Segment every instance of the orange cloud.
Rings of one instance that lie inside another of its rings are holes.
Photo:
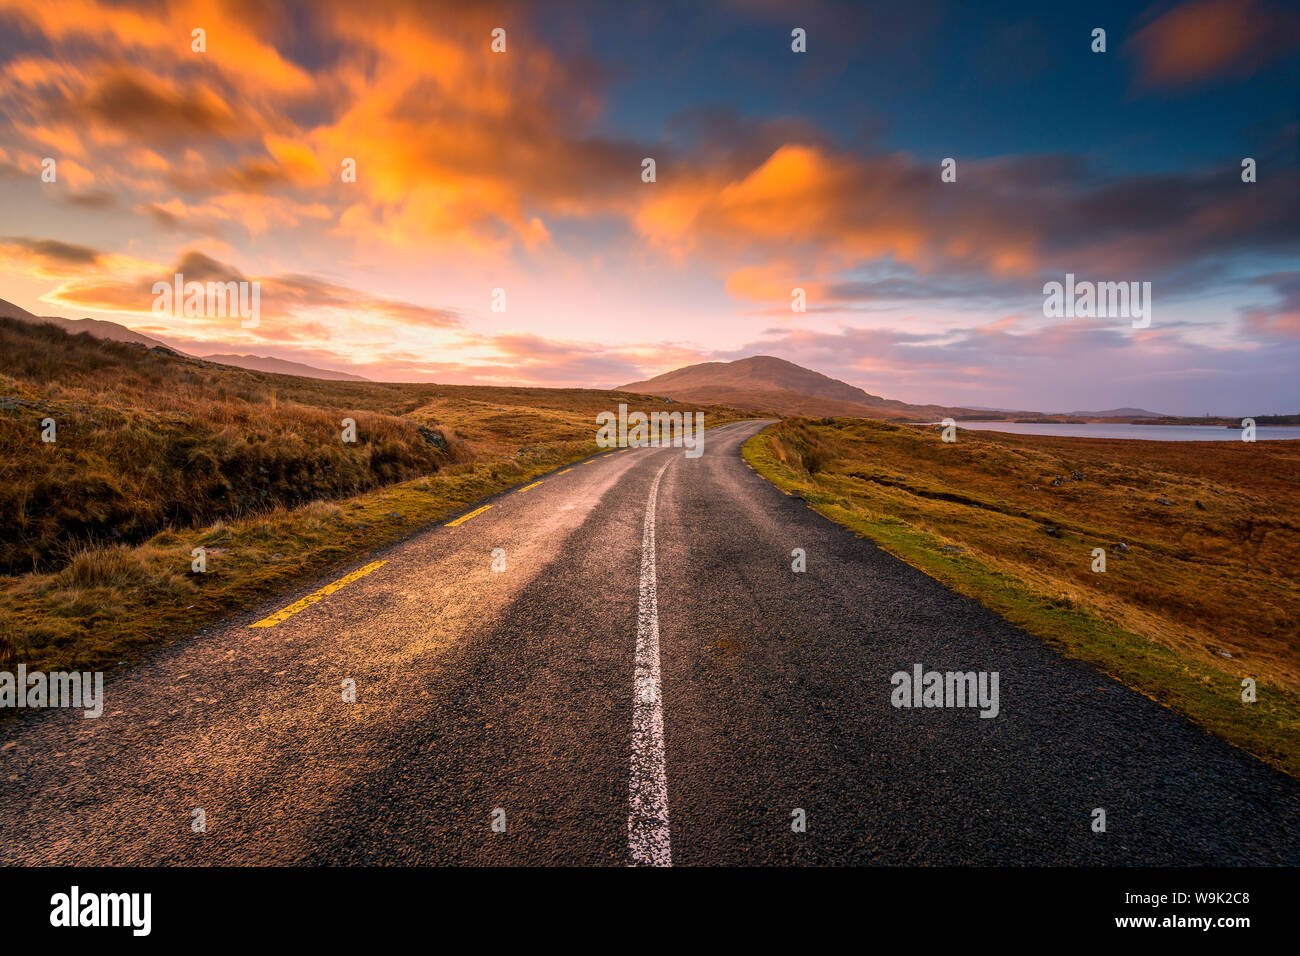
[[[190,65],[207,61],[248,92],[305,93],[313,87],[310,73],[281,56],[273,41],[287,31],[286,15],[269,5],[221,2],[217,0],[172,0],[164,4],[107,3],[96,0],[41,0],[40,4],[21,0],[0,0],[0,11],[22,27],[58,43],[99,45],[139,60],[166,65]],[[206,30],[206,52],[196,54],[192,49],[192,32],[195,28]]]
[[[87,246],[50,239],[38,239],[27,237],[0,237],[0,271],[51,279],[62,279],[96,273],[110,274],[137,269],[147,264],[128,256],[105,253]]]
[[[863,158],[829,152],[822,147],[787,142],[742,175],[724,181],[709,170],[693,170],[685,183],[665,182],[635,215],[636,227],[658,246],[730,259],[762,257],[766,264],[731,270],[726,289],[738,298],[788,300],[791,287],[819,288],[836,272],[868,260],[889,258],[918,272],[931,272],[941,266],[998,277],[1030,275],[1038,266],[1039,232],[1027,222],[1007,213],[994,194],[961,193],[940,181],[937,166],[927,171],[896,154]]]
[[[51,0],[41,5],[0,0],[0,20],[34,50],[0,63],[0,173],[34,170],[45,153],[59,156],[60,181],[43,192],[89,209],[129,210],[143,219],[157,259],[173,257],[175,236],[244,244],[269,257],[309,249],[312,260],[358,271],[401,254],[474,282],[532,259],[511,276],[567,264],[558,242],[581,219],[583,268],[650,257],[714,271],[732,297],[789,314],[791,288],[806,288],[810,310],[854,307],[945,285],[1011,284],[1045,269],[1103,267],[1118,274],[1242,244],[1274,249],[1294,223],[1266,189],[1234,190],[1212,177],[1170,176],[1106,183],[1063,156],[962,161],[958,184],[941,182],[937,158],[853,152],[803,121],[759,122],[712,111],[706,118],[713,139],[679,135],[657,145],[595,135],[605,78],[581,57],[551,50],[516,5],[317,2],[308,18],[291,17],[275,5],[189,0],[162,5],[126,0]],[[1201,50],[1199,63],[1225,69],[1260,48],[1254,21],[1243,27],[1209,0],[1197,0],[1156,20],[1144,32],[1158,76],[1180,76],[1188,57],[1158,51]],[[78,275],[56,294],[79,304],[122,305],[120,277]],[[490,51],[491,29],[508,27],[509,52]],[[658,183],[639,179],[644,155],[658,157]],[[207,29],[207,53],[190,50],[189,30]],[[357,182],[341,182],[340,162],[356,160]],[[1214,49],[1204,52],[1205,22],[1218,23]],[[48,276],[70,266],[41,260],[31,266]],[[28,250],[8,253],[11,262],[32,262]],[[620,240],[603,248],[590,238],[610,234]],[[1294,174],[1271,173],[1272,189]],[[625,229],[645,243],[623,242]]]
[[[27,272],[44,277],[53,278],[80,273],[99,266],[102,257],[98,251],[87,246],[46,239],[33,239],[25,237],[0,237],[0,269],[12,272]]]
[[[1141,71],[1145,82],[1154,85],[1191,82],[1228,73],[1251,74],[1261,65],[1294,48],[1300,41],[1300,17],[1293,11],[1255,0],[1194,0],[1169,10],[1136,35],[1133,42],[1141,61]]]
[[[752,301],[771,301],[791,298],[793,288],[802,287],[811,297],[812,283],[800,279],[795,271],[787,264],[774,264],[765,266],[748,266],[735,270],[726,277],[725,290],[734,298]]]
[[[491,30],[503,22],[519,23],[490,8],[469,6],[434,24],[419,6],[400,4],[381,13],[347,4],[329,8],[331,31],[349,42],[335,73],[343,87],[345,108],[336,119],[309,132],[313,152],[337,180],[340,160],[355,158],[358,180],[337,190],[351,202],[340,220],[340,231],[402,246],[438,243],[484,252],[546,245],[550,234],[548,217],[583,215],[631,208],[639,185],[641,151],[632,145],[587,138],[583,127],[597,110],[589,71],[580,60],[566,61],[518,34],[505,55],[490,52]]]
[[[510,5],[387,3],[379,7],[327,0],[314,4],[309,28],[275,6],[193,1],[162,5],[84,0],[50,0],[39,5],[0,0],[0,18],[48,42],[56,54],[15,57],[0,70],[0,136],[5,115],[22,138],[101,170],[103,181],[149,195],[148,215],[169,201],[167,186],[183,195],[296,193],[298,205],[326,203],[337,219],[334,235],[387,246],[497,252],[548,247],[554,218],[630,211],[639,201],[641,146],[592,138],[587,130],[600,108],[598,73],[585,59],[552,54]],[[309,68],[290,61],[277,46],[308,30],[323,60]],[[507,54],[491,52],[491,30],[505,22],[510,28]],[[190,30],[206,29],[206,53],[190,50]],[[340,162],[355,159],[357,182],[340,182]],[[300,218],[259,222],[259,228],[294,227]],[[265,206],[268,215],[292,208]]]
[[[190,341],[211,337],[221,341],[287,341],[324,345],[343,327],[366,334],[396,327],[411,329],[456,329],[464,323],[453,310],[430,308],[366,293],[309,276],[287,275],[252,277],[195,249],[187,252],[171,267],[102,254],[90,248],[48,241],[17,238],[0,241],[0,264],[17,259],[22,270],[63,280],[42,301],[78,309],[149,317],[160,330],[178,334]],[[155,312],[155,282],[173,285],[178,274],[184,282],[248,282],[257,284],[260,307],[259,326],[243,330],[237,317],[205,314],[187,317],[179,305],[161,314]]]
[[[94,77],[77,98],[66,102],[63,108],[78,118],[99,122],[128,134],[138,141],[192,141],[195,136],[230,134],[238,128],[234,111],[216,92],[202,83],[180,84],[170,83],[137,71],[119,69]]]

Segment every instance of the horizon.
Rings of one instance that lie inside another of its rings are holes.
[[[1138,407],[1178,416],[1286,414],[1300,410],[1300,217],[1298,16],[1281,3],[1208,0],[1074,11],[1010,4],[995,12],[930,1],[908,7],[730,2],[707,8],[485,5],[447,17],[415,4],[358,12],[341,3],[244,9],[177,3],[146,31],[135,4],[2,2],[0,57],[0,296],[35,314],[112,321],[189,353],[255,355],[391,382],[613,388],[690,365],[766,353],[890,399],[916,404],[1050,411]],[[197,281],[247,281],[261,289],[261,321],[154,314],[152,284],[179,274]],[[1046,283],[1081,282],[1146,288],[1145,318],[1051,318],[1044,303]],[[1090,50],[1095,27],[1106,29],[1106,52]],[[805,52],[792,49],[791,29],[806,31]],[[492,51],[494,29],[505,29],[505,51]],[[654,182],[643,181],[643,159],[655,159]],[[192,29],[204,29],[204,50],[192,50]],[[43,162],[53,159],[58,177],[42,181]]]
[[[513,387],[566,389],[570,388],[589,389],[599,391],[620,391],[664,375],[705,365],[727,365],[759,358],[769,358],[788,363],[805,371],[810,371],[841,384],[854,384],[831,377],[818,370],[799,365],[779,356],[760,354],[755,354],[728,360],[710,360],[647,375],[645,379],[613,386],[579,385],[538,386],[513,383],[488,384],[484,387]],[[1039,414],[1047,416],[1094,414],[1101,412],[1147,412],[1161,417],[1214,418],[1229,417],[1212,413],[1200,415],[1179,416],[1158,410],[1123,403],[1107,408],[1042,409],[997,407],[976,405],[954,406],[963,408],[968,411]],[[181,352],[181,354],[197,359],[211,361],[222,358],[250,359],[303,365],[311,371],[351,374],[345,369],[317,367],[306,365],[293,359],[249,353],[211,352],[196,354]],[[361,377],[351,380],[379,384],[403,384],[418,385],[441,384],[450,386],[485,385],[480,382],[476,382],[387,379],[373,379]],[[174,348],[173,344],[157,337],[154,339],[169,348]],[[236,368],[253,368],[253,366],[231,365]],[[62,317],[71,322],[88,321]],[[944,405],[941,402],[916,404]],[[33,316],[37,318],[50,318],[50,316]],[[305,374],[298,377],[315,378]],[[0,303],[8,302],[0,296]],[[293,371],[280,374],[294,375]],[[891,396],[879,396],[887,400]]]

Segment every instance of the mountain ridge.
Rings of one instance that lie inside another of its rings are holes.
[[[336,381],[371,381],[362,376],[335,370],[323,369],[292,361],[267,356],[249,355],[241,355],[230,353],[215,353],[201,356],[204,360],[254,371],[259,371]]]
[[[188,353],[165,341],[146,335],[114,322],[89,318],[68,319],[57,316],[38,316],[6,300],[0,299],[0,316],[36,324],[46,323],[54,325],[73,335],[84,332],[97,339],[139,344],[149,348],[163,348],[183,356],[249,370],[291,375],[330,381],[371,381],[362,376],[337,370],[319,368],[302,363],[265,356],[218,353],[199,355]]]

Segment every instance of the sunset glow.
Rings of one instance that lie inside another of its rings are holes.
[[[34,313],[113,320],[194,354],[253,352],[387,380],[612,387],[695,362],[771,353],[898,400],[1054,411],[1134,405],[1177,414],[1289,413],[1300,405],[1300,221],[1295,14],[1276,4],[1209,0],[1132,10],[1001,12],[993,19],[959,4],[919,2],[900,25],[890,6],[740,2],[649,7],[456,4],[454,17],[429,4],[110,3],[93,0],[0,1],[0,296]],[[1042,286],[1067,274],[1152,283],[1156,319],[1147,330],[1114,319],[1044,317]],[[193,280],[258,280],[263,314],[255,329],[225,318],[154,315],[151,286],[180,273]],[[1089,30],[1107,27],[1109,52],[1090,52]],[[807,29],[808,53],[790,52],[791,27]],[[1258,162],[1257,182],[1242,182],[1243,157]],[[791,312],[792,289],[805,290],[807,312]],[[956,182],[941,181],[941,162],[956,159]],[[642,181],[645,157],[656,160],[655,182]],[[490,48],[496,28],[506,30],[506,51]],[[57,180],[42,181],[44,160],[56,161]],[[493,311],[493,289],[505,290],[505,311]]]

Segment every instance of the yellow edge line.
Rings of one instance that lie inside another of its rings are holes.
[[[538,481],[519,489],[520,492],[525,491],[540,485],[543,481]]]
[[[454,527],[490,509],[493,505],[485,505],[454,520],[446,523],[445,527]]]
[[[270,616],[248,626],[258,628],[271,627],[339,590],[349,583],[369,574],[388,562],[384,560],[373,562],[318,590]]]
[[[573,470],[571,469],[573,468],[567,468],[557,474],[562,475],[568,473]]]

